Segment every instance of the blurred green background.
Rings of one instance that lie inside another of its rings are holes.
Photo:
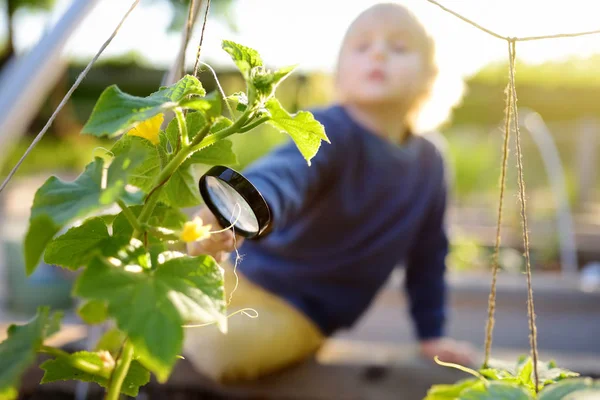
[[[460,270],[489,268],[489,252],[495,236],[505,103],[505,91],[508,75],[507,63],[490,63],[466,79],[466,91],[462,101],[455,109],[449,122],[442,126],[440,131],[447,144],[447,155],[453,178],[450,214],[452,237],[451,267]],[[600,241],[600,167],[600,55],[584,58],[572,58],[532,65],[517,61],[518,103],[521,110],[529,109],[539,113],[547,125],[557,149],[565,174],[569,204],[575,214],[576,230],[585,233],[580,248],[580,265],[600,257],[600,251],[593,241]],[[123,91],[136,95],[147,95],[157,89],[165,73],[165,69],[155,68],[139,53],[129,52],[116,57],[104,57],[94,67],[55,121],[51,129],[17,173],[17,179],[42,174],[46,176],[52,173],[79,173],[99,147],[110,147],[110,142],[78,134],[100,94],[108,85],[117,84]],[[558,253],[555,200],[550,190],[548,175],[538,149],[527,129],[522,127],[525,177],[528,194],[528,211],[533,239],[535,267],[551,270],[558,269]],[[278,96],[288,110],[293,111],[327,105],[332,101],[332,78],[328,73],[303,71],[294,73],[278,90]],[[5,176],[43,126],[85,65],[73,60],[24,135],[8,150],[6,161],[0,168],[0,177]],[[241,169],[288,138],[265,125],[250,133],[233,138]],[[520,230],[519,204],[516,197],[517,181],[513,142],[511,146],[504,217],[506,222],[507,251],[520,251]],[[219,67],[216,72],[226,92],[231,93],[243,89],[243,80],[234,69]],[[185,19],[185,2],[172,0],[175,9],[168,30],[180,29]],[[226,10],[233,3],[228,0],[215,2],[214,16],[225,19],[234,30],[236,22],[228,18]],[[19,3],[29,9],[43,9],[53,2],[4,0],[8,3]],[[204,72],[199,76],[208,91],[216,89],[211,73]],[[522,264],[509,254],[503,264],[506,269],[521,270]],[[5,41],[3,60],[12,49]]]

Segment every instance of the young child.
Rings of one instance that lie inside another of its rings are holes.
[[[431,142],[413,132],[414,121],[429,94],[437,73],[432,40],[423,27],[407,9],[397,4],[379,4],[364,11],[349,27],[340,50],[336,79],[337,104],[312,112],[324,126],[332,145],[323,144],[309,168],[292,141],[283,145],[246,169],[243,173],[261,192],[272,210],[273,230],[259,241],[247,241],[238,249],[244,257],[238,268],[239,281],[228,312],[251,307],[259,313],[256,319],[238,316],[229,319],[229,332],[224,336],[213,326],[186,331],[185,355],[198,370],[220,381],[254,378],[294,363],[314,353],[327,337],[339,329],[351,326],[367,308],[398,263],[406,266],[405,285],[421,354],[430,359],[437,355],[443,360],[465,364],[474,360],[470,346],[444,338],[446,290],[444,275],[448,242],[444,226],[447,192],[443,157]],[[234,235],[229,231],[189,246],[189,254],[211,254],[221,262],[234,246]],[[236,282],[231,264],[224,262],[226,289],[229,294]],[[205,223],[219,225],[208,209],[204,208],[198,213]]]

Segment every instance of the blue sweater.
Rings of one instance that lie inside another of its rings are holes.
[[[435,146],[423,137],[412,135],[399,147],[377,136],[352,120],[340,105],[314,111],[315,118],[324,125],[331,144],[324,142],[309,167],[291,140],[248,167],[243,173],[260,191],[271,208],[274,230],[267,236],[256,241],[246,240],[240,249],[243,258],[239,268],[250,280],[290,302],[317,324],[327,336],[339,328],[351,326],[363,313],[395,267],[400,264],[406,267],[405,283],[417,337],[423,339],[442,336],[445,313],[445,259],[448,243],[444,227],[446,196],[443,158]]]

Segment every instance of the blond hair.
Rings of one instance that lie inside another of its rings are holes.
[[[416,133],[435,130],[449,120],[453,108],[461,102],[464,92],[464,83],[461,77],[444,68],[440,65],[436,50],[435,40],[417,16],[407,6],[396,3],[385,2],[376,4],[364,10],[351,22],[344,35],[338,54],[338,58],[335,75],[337,76],[339,61],[347,39],[358,20],[373,12],[387,12],[390,8],[400,10],[407,16],[411,31],[416,36],[418,45],[417,49],[421,54],[426,75],[423,86],[408,109],[406,115],[406,121],[411,130]]]

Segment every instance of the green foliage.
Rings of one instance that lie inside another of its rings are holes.
[[[236,65],[246,80],[249,81],[251,72],[254,68],[263,67],[263,62],[257,51],[248,47],[236,43],[225,39],[222,44],[222,48],[229,54]]]
[[[186,76],[172,86],[162,88],[146,97],[131,96],[113,85],[103,92],[82,131],[91,135],[113,137],[123,134],[102,157],[96,157],[74,181],[66,182],[52,176],[36,192],[25,242],[26,270],[32,274],[42,254],[45,262],[73,270],[81,269],[73,293],[86,301],[77,312],[87,324],[97,324],[109,320],[116,322],[116,329],[103,336],[94,352],[67,353],[59,349],[40,347],[44,338],[56,328],[50,327],[47,309],[33,323],[21,328],[11,328],[8,339],[0,345],[0,366],[4,367],[0,376],[0,393],[3,398],[14,395],[20,374],[35,358],[35,353],[41,350],[55,357],[41,365],[45,372],[42,383],[73,379],[96,383],[107,388],[110,399],[115,399],[119,391],[133,397],[154,372],[159,382],[166,382],[183,349],[183,324],[216,324],[223,333],[227,330],[226,308],[222,269],[210,255],[191,257],[177,251],[207,230],[194,224],[181,209],[201,204],[194,165],[238,164],[229,135],[247,132],[267,121],[292,137],[309,164],[318,150],[321,140],[328,140],[322,126],[307,111],[292,115],[285,111],[274,97],[276,87],[293,71],[291,67],[272,72],[265,69],[257,51],[226,40],[223,45],[246,79],[247,94],[227,97],[215,92],[207,96],[196,77]],[[241,99],[246,99],[242,115],[222,115],[224,101],[240,104]],[[173,110],[176,116],[163,132],[161,125],[167,110]],[[119,214],[101,215],[116,204],[122,209]]]
[[[71,354],[67,357],[44,361],[39,367],[45,371],[41,383],[49,383],[58,381],[73,380],[77,380],[87,382],[94,382],[103,387],[107,387],[109,379],[109,371],[106,366],[108,361],[105,353],[97,353],[82,351]],[[136,361],[133,361],[124,382],[120,392],[126,395],[134,397],[138,395],[140,387],[148,383],[150,379],[150,373]],[[95,373],[84,372],[72,365],[86,364],[96,368],[99,372]]]
[[[329,142],[322,125],[308,112],[300,112],[294,115],[290,115],[275,98],[271,98],[266,104],[266,108],[271,115],[271,119],[267,123],[286,133],[293,139],[300,151],[310,166],[310,159],[316,155],[322,140]]]
[[[129,238],[122,236],[111,236],[108,231],[107,227],[102,218],[96,217],[85,221],[82,225],[72,228],[64,234],[54,239],[47,245],[44,257],[46,263],[59,265],[71,269],[77,269],[87,264],[95,255],[97,249],[103,256],[112,256],[116,254],[118,250],[129,242]]]
[[[38,190],[35,195],[30,218],[30,226],[25,239],[25,254],[26,270],[29,275],[34,272],[47,245],[56,233],[69,222],[111,205],[117,200],[125,195],[125,189],[127,174],[140,160],[140,158],[132,160],[131,153],[114,159],[110,165],[106,174],[106,182],[103,182],[104,166],[104,159],[97,158],[87,166],[84,172],[74,182],[65,182],[53,176],[48,179]]]
[[[36,354],[42,345],[45,338],[50,336],[57,331],[62,315],[59,313],[50,314],[49,307],[40,307],[35,317],[25,325],[11,325],[8,329],[8,337],[4,342],[0,343],[0,399],[9,399],[16,398],[16,394],[18,389],[21,376],[36,359]]]
[[[592,399],[595,397],[586,397],[592,390],[595,391],[595,395],[597,396],[600,389],[600,381],[594,381],[589,378],[579,378],[575,379],[567,379],[546,388],[539,394],[538,399],[541,400],[565,400]]]
[[[205,96],[205,91],[197,78],[188,75],[172,86],[163,88],[147,97],[138,97],[124,93],[116,86],[111,86],[102,93],[89,119],[82,129],[82,133],[91,134],[97,136],[102,136],[106,135],[110,137],[117,135],[133,127],[136,123],[144,121],[158,114],[177,107],[187,96]]]
[[[594,388],[594,382],[590,379],[575,378],[580,375],[565,369],[558,368],[553,361],[546,363],[538,362],[539,393],[536,392],[533,371],[533,363],[531,358],[523,357],[515,364],[493,361],[488,368],[483,368],[478,371],[473,371],[459,365],[443,363],[443,365],[453,367],[474,374],[477,378],[461,380],[452,385],[434,385],[429,390],[425,400],[482,400],[503,399],[526,400],[541,399],[545,400],[562,399],[566,394],[580,390]],[[600,388],[600,383],[596,384]]]
[[[461,400],[495,400],[499,399],[510,400],[530,400],[531,398],[526,390],[516,384],[502,381],[490,382],[488,386],[479,383],[461,392],[460,397]]]
[[[188,257],[181,254],[165,253],[163,258],[170,258],[151,271],[139,269],[130,271],[97,261],[91,263],[79,278],[74,291],[76,295],[86,298],[107,301],[109,314],[115,318],[120,329],[126,333],[133,342],[141,363],[157,375],[160,381],[166,380],[182,348],[183,334],[182,324],[188,322],[202,323],[217,322],[222,329],[226,329],[225,306],[222,271],[210,256]]]

